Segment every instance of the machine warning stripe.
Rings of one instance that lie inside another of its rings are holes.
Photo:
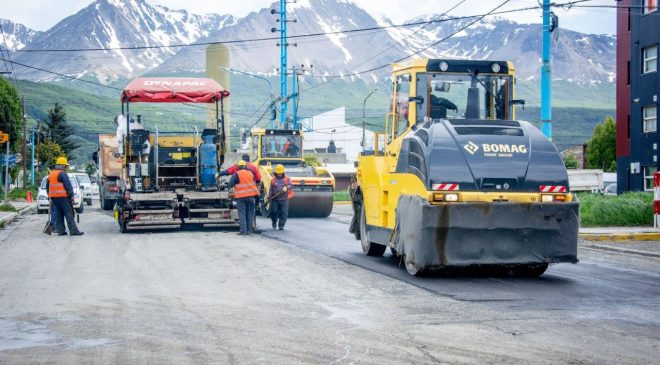
[[[433,184],[432,186],[432,190],[443,191],[458,191],[459,189],[459,184]]]
[[[566,186],[551,186],[541,185],[539,188],[540,191],[546,193],[565,193],[567,190]]]

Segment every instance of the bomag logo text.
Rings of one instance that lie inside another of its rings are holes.
[[[483,144],[482,146],[485,153],[491,152],[496,153],[527,153],[527,149],[525,145],[519,145],[497,144]]]
[[[526,145],[504,144],[482,144],[483,153],[485,157],[501,157],[505,158],[512,157],[516,154],[526,154],[528,151]]]

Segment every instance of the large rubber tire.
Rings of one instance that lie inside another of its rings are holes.
[[[115,202],[114,200],[102,199],[101,200],[101,208],[106,211],[111,210],[114,208]]]
[[[387,246],[369,241],[367,229],[366,224],[366,217],[364,205],[363,204],[361,208],[360,219],[360,238],[362,249],[365,254],[369,256],[381,256],[386,252]]]
[[[76,209],[76,213],[81,214],[84,212],[84,204],[81,204],[80,208],[76,208],[75,211]]]
[[[510,275],[521,277],[525,277],[529,278],[538,277],[542,275],[547,269],[549,265],[547,262],[542,264],[535,264],[519,265],[513,266],[508,269]]]
[[[258,207],[257,211],[261,216],[265,217],[269,217],[270,215],[269,209],[267,209],[264,200],[266,198],[266,194],[264,186],[263,187],[263,183],[260,188],[259,206]]]
[[[91,206],[92,204],[92,199],[87,200],[85,201],[88,206]]]

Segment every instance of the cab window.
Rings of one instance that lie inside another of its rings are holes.
[[[394,137],[398,136],[404,132],[408,127],[409,104],[410,90],[410,82],[411,78],[409,74],[398,75],[396,79],[395,90],[396,90],[394,104],[395,102],[395,125],[393,129]]]

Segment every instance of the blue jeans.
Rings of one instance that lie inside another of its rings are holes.
[[[70,234],[79,232],[79,231],[74,219],[73,208],[69,198],[51,198],[50,202],[51,206],[51,222],[55,227],[54,232],[59,233],[66,233],[64,225],[64,218],[66,221]]]
[[[239,198],[235,199],[237,206],[239,218],[240,232],[245,234],[253,232],[253,224],[255,217],[255,201],[254,197],[248,197],[244,198]]]

